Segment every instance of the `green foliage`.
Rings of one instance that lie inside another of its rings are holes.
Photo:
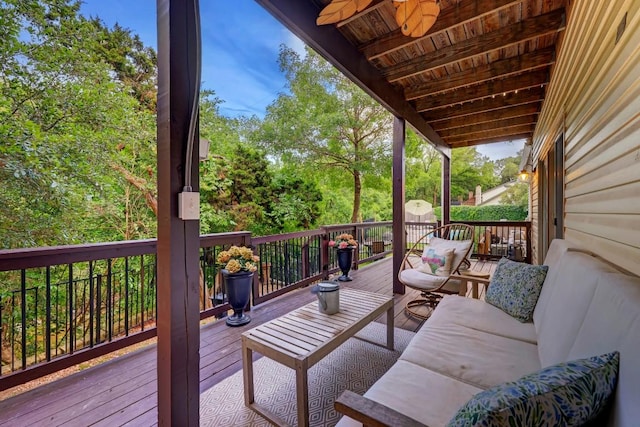
[[[527,211],[525,206],[524,210],[521,206],[507,205],[489,205],[487,206],[451,206],[450,216],[452,221],[498,221],[501,219],[505,219],[509,221],[524,221],[527,217]],[[437,219],[441,221],[441,207],[434,208],[434,213]]]
[[[352,192],[351,221],[357,221],[360,215],[363,178],[373,175],[379,175],[390,169],[390,147],[391,115],[381,106],[313,51],[308,48],[302,58],[290,48],[282,47],[279,60],[281,69],[287,78],[289,93],[283,93],[268,107],[265,119],[259,131],[254,137],[255,141],[270,151],[313,170],[325,170],[342,181],[341,187]]]
[[[9,1],[0,3],[0,15],[8,29],[0,47],[0,138],[0,185],[7,190],[0,193],[0,225],[10,231],[1,237],[2,247],[18,247],[113,240],[148,236],[155,233],[155,218],[146,205],[146,195],[141,196],[142,204],[135,200],[131,182],[141,183],[140,177],[151,171],[150,181],[155,182],[153,168],[155,161],[154,151],[148,149],[155,141],[154,120],[151,113],[140,114],[138,101],[130,95],[126,83],[113,78],[113,69],[98,57],[94,37],[98,29],[93,22],[78,17],[79,2],[62,0],[38,1]],[[148,145],[125,157],[123,147]]]
[[[528,210],[529,194],[529,184],[525,182],[519,181],[515,181],[501,196],[500,201],[502,204],[513,205],[517,206],[525,210]]]
[[[437,150],[425,142],[420,140],[411,130],[407,135],[406,200],[419,199],[428,201],[435,206],[440,204],[442,163],[442,156]],[[484,189],[492,188],[500,183],[494,174],[495,163],[480,154],[475,147],[465,147],[452,150],[451,163],[451,196],[454,201],[459,198],[466,200],[470,191],[475,193],[475,188],[479,185]]]

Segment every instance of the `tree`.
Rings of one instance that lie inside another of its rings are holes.
[[[257,139],[262,146],[291,160],[300,163],[317,171],[321,169],[334,176],[333,184],[345,188],[344,178],[351,177],[352,198],[351,221],[356,222],[359,218],[364,179],[368,176],[386,173],[390,167],[390,136],[391,116],[386,110],[313,51],[307,47],[305,56],[301,57],[291,49],[284,46],[280,50],[279,64],[286,77],[289,93],[282,93],[267,109],[267,114]]]
[[[417,136],[412,130],[408,130],[406,140],[406,187],[405,192],[407,200],[416,199],[423,199],[428,201],[435,206],[440,204],[442,155],[432,146]]]
[[[130,183],[122,173],[125,169],[133,177],[139,178],[150,171],[149,181],[155,182],[154,173],[145,160],[154,158],[155,130],[153,114],[140,114],[139,102],[132,97],[126,84],[113,77],[113,69],[99,58],[93,38],[97,30],[94,23],[78,17],[80,2],[67,0],[15,1],[0,2],[4,35],[0,47],[0,151],[0,183],[6,191],[0,192],[0,225],[11,231],[1,236],[3,247],[32,246],[113,240],[116,233],[122,238],[148,237],[155,234],[155,221],[145,202],[138,204]]]
[[[513,180],[517,177],[520,172],[519,167],[522,156],[523,150],[520,150],[516,156],[508,157],[495,161],[495,174],[500,177],[500,183],[505,183]]]
[[[451,195],[452,199],[461,198],[466,198],[470,192],[474,192],[477,185],[479,185],[483,188],[491,188],[497,185],[497,180],[493,175],[493,165],[487,157],[481,155],[474,146],[453,149],[451,159]]]
[[[517,181],[512,185],[501,195],[500,202],[502,204],[520,206],[524,211],[528,211],[529,195],[529,185],[525,182]]]

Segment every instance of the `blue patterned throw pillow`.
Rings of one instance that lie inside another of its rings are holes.
[[[521,322],[530,322],[549,267],[545,265],[538,266],[512,261],[503,257],[499,262],[493,275],[486,293],[485,301],[501,309]]]
[[[448,424],[448,427],[574,426],[582,425],[596,418],[606,406],[616,387],[619,361],[618,351],[603,355],[557,364],[525,376],[513,382],[508,382],[478,393],[460,408]]]

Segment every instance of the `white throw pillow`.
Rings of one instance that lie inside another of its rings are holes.
[[[428,247],[436,247],[441,250],[450,249],[454,249],[454,255],[452,263],[452,269],[461,264],[466,254],[472,243],[472,240],[449,240],[435,237],[430,240]]]

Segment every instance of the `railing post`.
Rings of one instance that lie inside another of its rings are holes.
[[[321,253],[321,261],[322,279],[327,280],[329,276],[328,272],[329,268],[329,244],[328,246],[329,238],[328,230],[324,227],[320,228],[323,232],[322,236],[321,249],[320,247]]]
[[[310,270],[309,249],[309,239],[307,239],[307,241],[302,247],[301,255],[302,257],[302,277],[305,278],[309,276],[310,274]]]
[[[357,246],[354,250],[354,255],[352,258],[352,270],[358,270],[359,260],[359,249]],[[355,240],[358,240],[358,230],[359,228],[357,224],[353,226],[353,233],[352,231]]]

